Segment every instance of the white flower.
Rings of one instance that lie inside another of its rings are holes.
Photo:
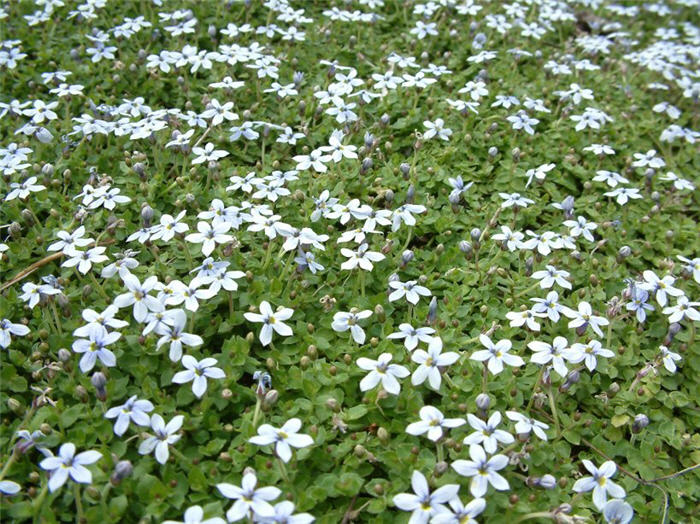
[[[257,476],[253,473],[247,473],[243,478],[241,482],[241,487],[226,483],[221,483],[217,484],[217,488],[223,496],[236,501],[226,513],[227,520],[230,522],[235,522],[245,518],[252,512],[256,517],[271,518],[275,516],[275,511],[268,501],[272,501],[281,495],[281,490],[275,487],[268,487],[256,488],[257,482]]]
[[[424,406],[420,409],[419,414],[421,421],[412,423],[407,426],[405,431],[409,434],[417,436],[426,433],[428,438],[436,443],[443,435],[443,428],[451,428],[458,427],[465,424],[465,420],[460,418],[445,418],[440,410],[432,406]]]
[[[687,273],[691,274],[696,282],[700,284],[700,257],[691,259],[678,255],[677,258],[685,263],[683,268]]]
[[[79,363],[81,371],[86,373],[93,369],[98,358],[106,367],[112,367],[116,365],[116,358],[113,352],[106,347],[118,340],[122,335],[117,332],[113,332],[109,333],[102,325],[94,324],[89,328],[87,335],[88,339],[79,339],[73,342],[72,348],[74,352],[83,354]]]
[[[565,377],[569,373],[564,360],[574,361],[578,359],[579,352],[568,347],[568,342],[565,337],[556,336],[551,344],[539,341],[533,341],[528,343],[528,347],[535,352],[529,361],[542,365],[550,364],[561,377]]]
[[[114,315],[118,312],[118,308],[113,305],[109,305],[102,313],[98,313],[94,310],[87,308],[82,311],[82,317],[89,324],[79,327],[73,331],[73,335],[77,337],[87,337],[89,333],[91,326],[96,325],[101,326],[105,328],[118,329],[128,326],[128,322],[114,318]]]
[[[400,385],[397,378],[406,378],[410,373],[404,366],[393,364],[389,364],[393,356],[389,353],[383,353],[375,360],[363,357],[357,359],[357,364],[360,368],[370,372],[360,381],[360,388],[363,392],[373,389],[380,383],[386,392],[394,395],[398,395],[400,391]]]
[[[519,327],[526,325],[531,331],[540,331],[540,324],[535,320],[539,317],[543,317],[544,315],[533,310],[524,310],[526,311],[508,312],[505,317],[510,321],[510,327]]]
[[[427,524],[430,518],[447,510],[444,505],[456,497],[459,490],[459,485],[455,484],[447,484],[435,490],[431,495],[426,478],[418,471],[414,471],[411,478],[411,485],[415,494],[411,493],[404,493],[398,494],[393,497],[393,502],[396,507],[404,511],[411,511],[412,515],[409,521],[412,524]]]
[[[225,234],[230,230],[231,224],[227,222],[219,222],[212,225],[204,221],[200,221],[197,225],[198,233],[191,233],[185,237],[186,242],[198,243],[202,243],[202,252],[204,256],[209,256],[213,251],[217,244],[224,244],[234,240],[231,235]]]
[[[700,312],[694,307],[700,306],[700,302],[690,302],[686,296],[678,297],[676,305],[664,308],[662,314],[669,315],[668,319],[669,323],[679,322],[686,318],[692,321],[700,321]]]
[[[341,269],[348,270],[358,268],[368,271],[372,271],[373,267],[372,262],[377,262],[385,259],[384,255],[378,252],[368,251],[368,246],[365,242],[355,251],[345,248],[341,248],[341,254],[349,259],[341,265]]]
[[[148,294],[155,286],[158,280],[156,276],[152,276],[148,278],[141,284],[136,276],[129,273],[122,276],[123,282],[129,291],[118,296],[114,300],[113,304],[119,308],[127,307],[133,304],[133,314],[137,322],[142,322],[147,318],[149,311],[156,311],[162,308],[160,302],[154,297]]]
[[[19,197],[22,201],[29,196],[31,192],[37,192],[46,189],[45,186],[36,184],[37,177],[33,176],[27,179],[22,183],[11,183],[10,186],[11,190],[5,198],[5,201],[9,201]]]
[[[435,332],[434,328],[425,327],[413,328],[409,323],[403,323],[399,325],[399,331],[388,335],[387,338],[392,339],[404,339],[404,344],[407,350],[411,351],[417,347],[419,341],[428,343],[432,340],[432,336]]]
[[[550,291],[544,299],[540,298],[535,298],[531,299],[535,304],[532,308],[533,312],[545,315],[554,322],[558,322],[560,318],[560,312],[563,311],[563,306],[558,303],[558,293],[555,291]]]
[[[504,201],[501,205],[502,208],[513,207],[511,206],[520,207],[526,207],[530,204],[534,204],[534,201],[530,199],[524,197],[518,193],[499,193],[499,195]]]
[[[133,395],[122,405],[110,408],[105,414],[105,417],[109,419],[115,418],[117,419],[114,426],[114,433],[118,436],[122,436],[126,431],[131,421],[140,426],[150,426],[150,416],[147,414],[155,408],[149,400],[139,400],[136,395]]]
[[[286,463],[292,458],[292,447],[299,449],[313,445],[315,441],[308,435],[299,433],[302,423],[300,419],[296,418],[290,418],[282,427],[278,429],[268,424],[262,424],[258,429],[258,435],[249,439],[249,442],[260,446],[264,446],[275,443],[275,452],[280,459]]]
[[[0,347],[6,349],[10,344],[12,339],[11,335],[20,336],[25,336],[30,333],[30,329],[23,324],[13,323],[7,319],[2,319],[0,322]]]
[[[67,253],[68,258],[60,265],[63,267],[73,267],[77,266],[79,273],[86,274],[92,268],[92,264],[98,264],[108,260],[108,257],[102,254],[105,252],[106,248],[101,246],[97,246],[85,251],[71,250]]]
[[[483,512],[486,506],[486,501],[482,498],[476,498],[464,506],[458,497],[454,497],[449,502],[451,510],[440,513],[432,517],[430,524],[478,524],[474,518]]]
[[[663,307],[666,306],[667,300],[667,295],[678,297],[684,294],[682,290],[674,287],[675,278],[669,274],[660,279],[652,270],[645,270],[643,273],[644,282],[639,284],[640,288],[654,294],[659,305]]]
[[[221,379],[225,378],[225,373],[219,367],[214,367],[217,362],[214,358],[205,358],[199,361],[189,355],[182,356],[182,363],[186,370],[176,373],[172,379],[173,383],[181,384],[193,381],[192,390],[197,398],[201,398],[207,389],[207,378],[212,379]]]
[[[228,151],[220,150],[214,150],[214,143],[207,143],[204,148],[200,147],[193,147],[192,151],[196,156],[196,158],[192,160],[192,164],[198,164],[206,162],[215,161],[219,159],[229,155]]]
[[[564,307],[562,311],[566,317],[573,319],[568,324],[568,328],[582,328],[585,330],[589,325],[598,336],[604,336],[599,326],[607,326],[610,322],[604,317],[593,315],[592,308],[588,302],[583,301],[578,304],[578,309],[577,311],[567,307]]]
[[[598,469],[591,461],[583,459],[582,462],[587,470],[593,475],[591,476],[582,478],[576,481],[572,489],[578,493],[587,492],[593,490],[593,501],[598,510],[602,510],[606,503],[608,494],[614,498],[624,498],[626,494],[623,488],[610,480],[615,474],[617,469],[616,464],[612,461],[606,461]]]
[[[22,287],[23,294],[19,297],[22,301],[27,302],[28,307],[32,309],[38,304],[43,295],[55,295],[60,293],[60,290],[47,285],[37,285],[28,281]]]
[[[249,321],[254,322],[259,322],[264,324],[259,335],[259,339],[262,345],[266,346],[271,343],[273,330],[282,336],[292,336],[293,332],[291,328],[282,321],[289,319],[293,314],[294,310],[282,307],[275,312],[272,311],[270,304],[266,301],[262,301],[259,308],[260,313],[244,313],[244,317]]]
[[[182,426],[184,419],[184,415],[178,415],[172,418],[170,422],[166,425],[163,418],[158,414],[154,414],[151,418],[151,428],[155,435],[147,438],[141,443],[138,450],[139,454],[144,455],[149,454],[155,450],[155,458],[161,464],[165,464],[169,457],[169,445],[173,445],[180,440],[181,436],[176,434]]]
[[[84,247],[94,242],[93,238],[83,238],[85,231],[85,226],[81,226],[71,233],[64,231],[59,231],[56,235],[59,239],[58,241],[51,244],[46,250],[51,252],[55,251],[62,251],[66,253],[75,248],[80,247]]]
[[[225,524],[226,522],[223,518],[217,517],[206,519],[204,519],[204,512],[201,506],[195,505],[187,509],[184,514],[184,522],[169,520],[164,521],[162,524]]]
[[[550,427],[546,424],[514,411],[506,411],[507,417],[512,421],[516,422],[515,429],[516,433],[523,435],[529,435],[530,431],[542,440],[547,441],[547,434],[543,431]]]
[[[92,474],[85,466],[97,462],[103,455],[96,451],[85,451],[76,455],[76,448],[74,444],[70,443],[64,443],[59,449],[58,456],[47,457],[41,461],[40,466],[43,469],[50,472],[50,476],[48,484],[49,491],[53,493],[67,481],[69,476],[75,482],[89,485],[92,481]]]
[[[284,500],[274,505],[274,509],[275,515],[272,517],[257,517],[255,521],[267,524],[312,524],[316,519],[308,513],[300,513],[294,514],[295,505],[290,501]]]
[[[426,287],[418,285],[417,281],[406,281],[408,282],[392,281],[389,282],[389,287],[393,289],[388,298],[391,303],[405,296],[407,301],[413,305],[417,304],[421,296],[431,296],[431,292]]]
[[[160,227],[151,235],[151,241],[160,239],[168,243],[176,234],[180,234],[189,230],[189,226],[181,221],[187,212],[183,210],[175,217],[168,214],[163,214],[160,219]]]
[[[604,193],[605,196],[614,197],[619,205],[623,205],[627,203],[631,199],[640,199],[643,197],[639,193],[639,189],[633,188],[620,187],[615,189],[612,191]]]
[[[443,367],[451,365],[459,359],[459,354],[455,352],[450,352],[442,353],[443,343],[439,337],[433,337],[429,343],[427,352],[421,349],[416,350],[411,356],[411,360],[421,365],[413,373],[411,381],[413,385],[420,385],[427,379],[431,387],[436,390],[440,389],[441,381],[441,373],[439,367]]]
[[[467,420],[471,427],[476,431],[464,438],[463,443],[467,445],[479,444],[482,445],[487,453],[491,454],[495,453],[499,442],[505,444],[510,444],[514,442],[514,437],[506,431],[497,428],[502,419],[500,412],[494,412],[486,422],[472,414],[467,414]]]
[[[511,341],[506,339],[499,340],[495,345],[488,336],[481,334],[478,339],[487,349],[476,351],[470,356],[471,360],[480,361],[486,361],[489,371],[495,375],[503,371],[504,367],[504,363],[508,365],[518,367],[524,365],[524,360],[520,357],[509,353],[512,347]]]
[[[182,345],[193,347],[203,344],[203,339],[197,335],[183,332],[186,322],[186,315],[183,310],[179,309],[171,313],[164,322],[157,324],[154,330],[157,334],[161,336],[157,343],[157,348],[159,348],[164,344],[169,343],[169,357],[172,362],[176,362],[180,360],[182,356]]]
[[[620,173],[604,170],[598,170],[595,177],[591,180],[599,182],[605,182],[609,186],[615,188],[619,184],[626,184],[630,181],[619,174]]]
[[[372,310],[363,310],[365,311],[353,312],[338,312],[334,315],[332,325],[333,330],[339,332],[350,330],[354,341],[359,344],[363,344],[366,337],[364,330],[358,325],[359,320],[369,318],[372,314]]]
[[[427,120],[423,123],[427,130],[423,135],[423,138],[426,140],[430,139],[436,136],[444,141],[448,141],[450,136],[452,135],[452,130],[444,127],[444,121],[441,117],[432,122]]]
[[[566,279],[571,275],[566,270],[559,270],[555,267],[551,265],[547,265],[545,270],[536,271],[532,274],[532,278],[540,280],[540,287],[543,289],[550,289],[555,283],[565,289],[572,289],[572,284]]]
[[[677,353],[670,351],[666,346],[662,345],[659,348],[661,352],[662,358],[662,362],[665,368],[671,373],[675,373],[677,369],[675,362],[681,360],[681,356]]]
[[[567,220],[562,223],[570,229],[570,234],[574,237],[581,235],[590,242],[594,242],[594,238],[591,232],[597,229],[597,224],[593,222],[588,222],[583,216],[579,216],[574,220]]]
[[[575,352],[577,356],[571,358],[571,363],[577,363],[583,360],[589,371],[593,371],[597,365],[597,356],[609,358],[614,357],[614,354],[611,350],[603,348],[601,343],[596,340],[592,340],[586,344],[578,343],[572,344],[571,350]]]
[[[624,501],[619,499],[610,499],[605,504],[602,510],[606,522],[610,524],[629,524],[632,520],[634,516],[634,511],[631,505]]]
[[[498,233],[491,236],[492,239],[503,243],[510,252],[514,251],[519,248],[524,237],[524,235],[520,232],[515,232],[511,230],[508,226],[501,226],[501,233]]]
[[[502,455],[494,455],[488,458],[483,448],[476,444],[469,446],[469,451],[471,460],[464,460],[460,459],[453,462],[451,466],[459,475],[471,477],[470,488],[471,494],[475,497],[482,497],[487,491],[489,483],[498,491],[503,491],[511,489],[506,479],[497,472],[507,466],[509,462],[508,456]]]

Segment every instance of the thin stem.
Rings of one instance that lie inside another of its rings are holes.
[[[483,367],[482,376],[482,393],[487,393],[488,375],[488,369],[486,364],[484,363]]]
[[[253,421],[253,429],[256,430],[257,428],[257,423],[259,419],[260,414],[261,410],[262,400],[259,395],[257,398],[254,414]]]
[[[36,521],[38,520],[38,516],[43,506],[44,500],[48,491],[48,479],[38,496],[33,503],[33,507],[34,519]]]
[[[77,511],[77,516],[78,522],[82,522],[84,518],[84,512],[83,508],[81,495],[80,490],[80,484],[73,482],[74,491],[74,495]]]
[[[539,384],[540,384],[544,371],[544,366],[541,366],[536,380],[531,393],[531,396],[528,403],[525,411],[529,413],[529,411],[531,408],[534,401],[535,393]]]
[[[557,436],[561,435],[561,430],[558,418],[558,414],[554,397],[551,384],[550,384],[548,388],[548,395],[550,407],[554,420]]]
[[[287,474],[286,467],[280,457],[278,455],[277,459],[281,475],[285,482],[289,483],[289,479]]]
[[[55,321],[55,326],[57,331],[59,335],[63,335],[62,327],[60,321],[55,303],[53,299],[49,301]]]
[[[437,452],[437,458],[438,462],[443,462],[444,460],[444,450],[442,442],[438,442],[437,444],[436,442]]]
[[[13,452],[0,473],[0,480],[2,480],[5,476],[7,472],[12,465],[17,459],[19,455],[17,448],[17,446],[13,447]]]
[[[110,298],[104,290],[91,271],[89,271],[88,274],[90,279],[97,290],[108,302],[110,302]]]

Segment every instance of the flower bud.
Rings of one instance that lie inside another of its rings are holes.
[[[386,127],[389,124],[390,120],[390,116],[386,113],[384,113],[380,118],[380,123],[382,127]]]
[[[77,385],[75,389],[75,396],[82,402],[86,402],[88,398],[88,394],[87,391],[84,386],[80,385]]]
[[[404,162],[405,163],[401,163],[399,167],[400,171],[405,178],[409,175],[410,171],[410,166],[409,164]]]
[[[327,398],[325,405],[330,409],[336,413],[340,411],[341,407],[339,402],[334,398],[329,398],[328,400]]]
[[[441,461],[436,463],[434,470],[436,478],[442,475],[447,471],[449,466],[447,462],[443,461]]]
[[[372,158],[367,157],[362,160],[361,167],[361,173],[366,173],[370,170],[371,170],[373,166],[373,162]]]
[[[632,426],[632,433],[636,434],[641,432],[645,428],[649,425],[649,419],[647,415],[643,414],[637,414],[634,419]]]
[[[406,203],[410,204],[413,203],[415,195],[415,188],[413,184],[411,184],[408,189],[406,195]]]
[[[151,222],[153,218],[154,214],[153,208],[146,203],[141,210],[141,217],[145,228],[151,227]]]
[[[402,253],[401,258],[401,267],[403,268],[411,262],[414,258],[414,252],[411,250],[406,250]]]
[[[488,410],[490,406],[490,399],[489,395],[485,393],[480,393],[476,398],[476,404],[479,409],[483,411],[488,411]]]
[[[133,471],[133,467],[131,462],[127,460],[122,460],[117,463],[114,469],[114,471],[110,478],[111,484],[115,486],[120,485],[121,481],[125,479],[131,475]]]
[[[459,248],[461,252],[465,254],[465,256],[470,256],[473,250],[472,245],[468,241],[462,240],[459,244]]]
[[[101,372],[97,372],[92,375],[91,380],[92,385],[96,390],[96,395],[100,401],[105,401],[107,397],[106,386],[107,381],[105,375]]]
[[[488,153],[490,157],[494,157],[498,155],[498,149],[494,146],[493,146],[489,148]]]
[[[380,441],[384,444],[388,442],[390,437],[389,433],[384,427],[380,427],[377,431],[377,436]]]
[[[374,313],[375,317],[379,323],[384,323],[386,320],[386,316],[385,311],[382,305],[381,304],[377,304],[374,309]]]
[[[265,394],[262,405],[263,410],[268,410],[277,402],[279,394],[277,390],[271,389]]]
[[[437,298],[433,296],[429,305],[429,310],[427,318],[428,325],[434,325],[437,320],[437,311],[438,307]]]

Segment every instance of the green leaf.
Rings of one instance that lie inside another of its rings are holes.
[[[356,420],[361,418],[368,413],[368,408],[363,405],[357,405],[347,410],[347,420]]]

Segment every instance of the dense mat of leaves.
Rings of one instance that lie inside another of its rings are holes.
[[[408,522],[689,522],[700,519],[700,349],[695,332],[700,315],[698,152],[700,30],[697,0],[617,3],[599,0],[282,1],[0,1],[0,283],[0,518],[4,521],[81,522]]]

